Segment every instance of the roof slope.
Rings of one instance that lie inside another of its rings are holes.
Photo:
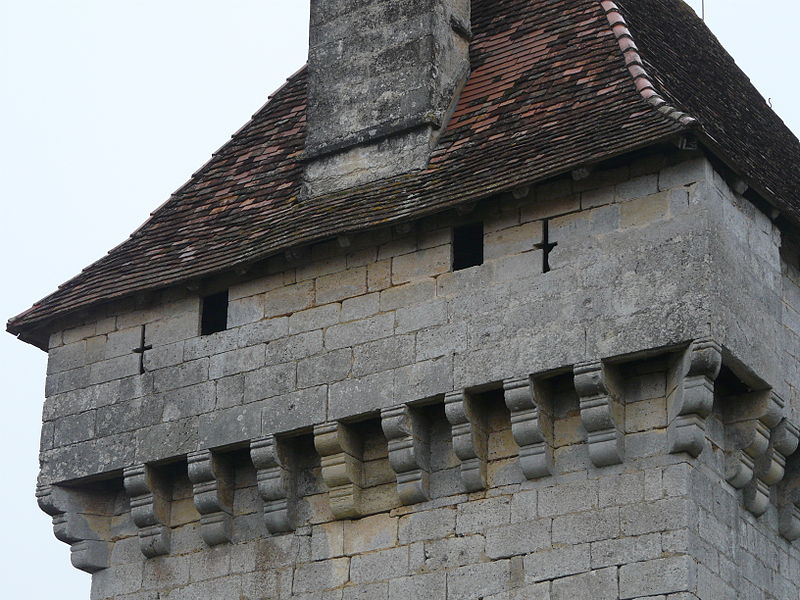
[[[173,285],[266,257],[286,248],[343,233],[431,213],[459,203],[473,201],[521,184],[546,178],[670,138],[692,126],[691,119],[680,119],[681,113],[657,110],[636,86],[620,49],[619,28],[611,28],[605,10],[614,3],[597,0],[473,0],[472,72],[454,114],[426,170],[313,199],[299,199],[305,127],[306,70],[301,70],[185,185],[126,241],[27,311],[9,321],[8,330],[35,342],[32,332],[54,317],[138,292]],[[679,0],[619,0],[645,63],[668,102],[698,118],[702,132],[724,152],[727,159],[773,194],[780,205],[800,217],[800,202],[777,157],[774,171],[762,168],[767,151],[794,160],[800,152],[800,144],[768,107],[694,13]]]
[[[678,103],[701,124],[700,137],[724,160],[764,197],[774,203],[795,224],[800,223],[800,143],[793,133],[774,112],[727,52],[694,12],[680,0],[616,0],[640,49],[648,70],[660,92],[669,101]]]

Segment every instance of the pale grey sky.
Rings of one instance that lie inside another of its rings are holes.
[[[0,0],[0,200],[2,208],[0,223],[4,293],[0,298],[0,315],[5,319],[21,311],[124,239],[265,102],[267,96],[304,63],[306,54],[308,0],[143,0],[123,2],[119,0]],[[90,577],[69,567],[69,548],[54,539],[48,517],[37,509],[33,494],[37,468],[38,435],[44,383],[45,354],[6,335],[0,336],[0,369],[8,414],[0,423],[4,473],[0,512],[6,518],[2,548],[3,590],[8,598],[57,598],[61,600],[87,600]],[[794,132],[800,132],[800,90],[794,61],[800,52],[796,23],[800,22],[800,3],[795,0],[761,0],[755,9],[751,0],[706,0],[706,21]],[[699,11],[702,0],[688,2]]]

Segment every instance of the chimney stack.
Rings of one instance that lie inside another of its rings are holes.
[[[441,132],[445,128],[469,71],[470,0],[311,0],[310,42],[308,68],[309,80],[308,94],[305,185],[306,194],[317,195],[424,168]]]

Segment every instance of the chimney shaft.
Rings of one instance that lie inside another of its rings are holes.
[[[309,58],[308,129],[306,144],[307,165],[305,175],[306,192],[314,195],[337,190],[426,167],[430,153],[447,121],[469,71],[469,44],[470,0],[312,0]]]

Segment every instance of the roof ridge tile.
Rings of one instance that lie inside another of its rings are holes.
[[[657,91],[653,82],[645,67],[637,46],[629,29],[621,10],[613,0],[600,0],[600,4],[604,11],[611,29],[615,36],[625,59],[626,66],[634,82],[635,87],[647,102],[667,117],[677,121],[686,126],[691,126],[698,123],[694,117],[670,105],[662,95]]]

